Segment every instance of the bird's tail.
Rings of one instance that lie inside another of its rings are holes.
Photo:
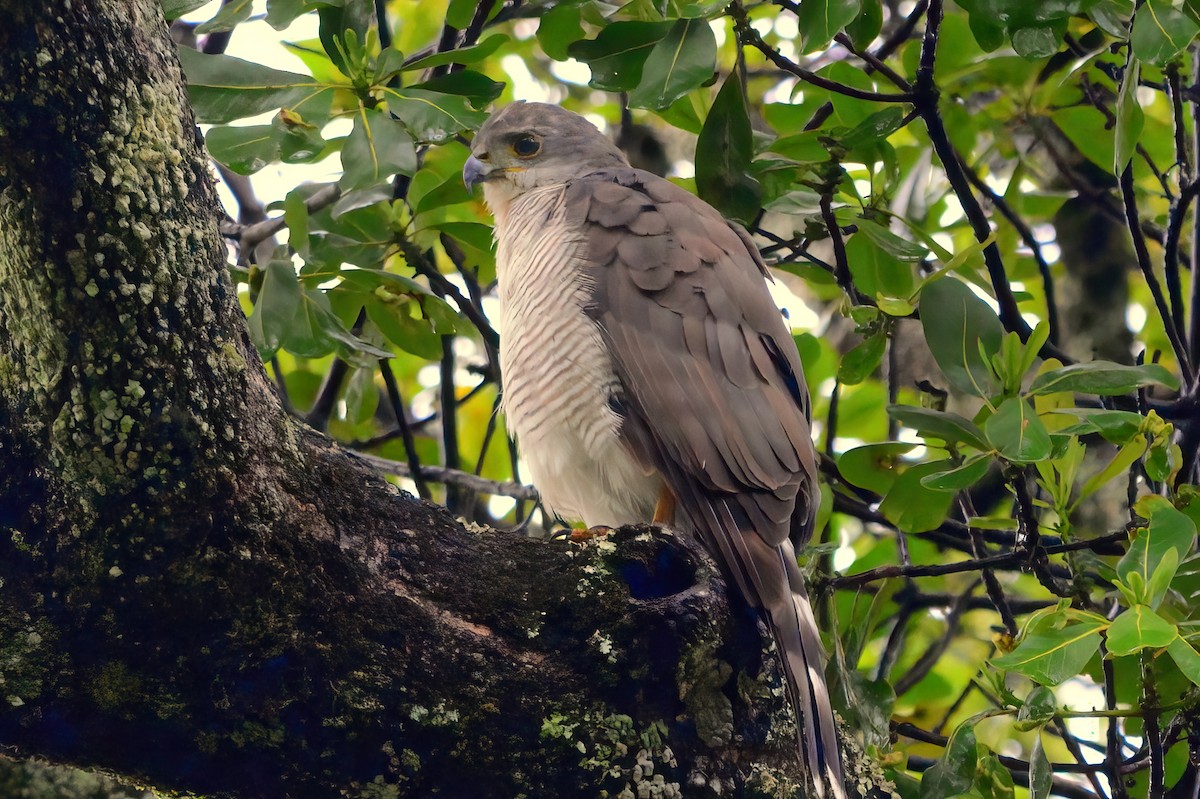
[[[824,672],[825,657],[815,617],[808,596],[803,576],[797,565],[790,543],[775,548],[780,567],[786,572],[791,595],[764,605],[772,635],[781,654],[792,702],[799,719],[800,748],[815,784],[818,799],[825,798],[827,781],[834,799],[845,799],[844,775],[834,716]]]
[[[828,687],[824,677],[825,656],[803,576],[784,526],[782,536],[777,529],[769,540],[758,533],[744,505],[729,499],[717,500],[694,489],[692,495],[682,494],[687,502],[680,506],[701,509],[690,517],[710,546],[710,551],[721,560],[748,603],[764,612],[773,638],[782,657],[789,695],[798,719],[799,754],[815,785],[817,799],[824,799],[831,791],[833,799],[846,799],[844,771]],[[790,505],[786,516],[776,521],[776,525],[786,525],[791,517]],[[760,520],[768,530],[772,520],[764,516]]]

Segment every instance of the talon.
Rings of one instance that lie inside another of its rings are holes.
[[[586,529],[578,530],[572,530],[569,537],[572,542],[581,543],[588,541],[594,538],[607,535],[612,532],[613,528],[602,525],[598,525]]]

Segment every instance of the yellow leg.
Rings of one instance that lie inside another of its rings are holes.
[[[570,535],[570,540],[577,543],[582,543],[590,540],[595,537],[604,536],[611,532],[613,528],[606,526],[600,525],[584,529],[577,529],[572,531]]]
[[[661,489],[654,513],[653,519],[652,523],[656,525],[668,525],[673,523],[676,506],[676,499],[672,491],[664,484]]]

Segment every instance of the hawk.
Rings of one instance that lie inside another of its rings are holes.
[[[797,349],[767,286],[768,271],[749,235],[708,204],[663,178],[631,167],[619,149],[585,118],[554,105],[515,102],[493,114],[475,136],[463,176],[468,187],[482,183],[484,198],[495,219],[504,412],[535,485],[550,510],[592,526],[660,522],[697,533],[751,607],[760,609],[781,652],[790,696],[799,718],[799,752],[820,795],[844,796],[842,768],[819,634],[793,547],[808,542],[819,497],[815,452],[810,435],[810,402]]]

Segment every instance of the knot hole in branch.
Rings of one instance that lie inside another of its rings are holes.
[[[612,542],[617,545],[617,551],[608,557],[611,567],[627,585],[633,599],[643,601],[658,600],[690,592],[697,584],[698,561],[689,544],[669,532],[647,525],[623,527],[612,534]]]

